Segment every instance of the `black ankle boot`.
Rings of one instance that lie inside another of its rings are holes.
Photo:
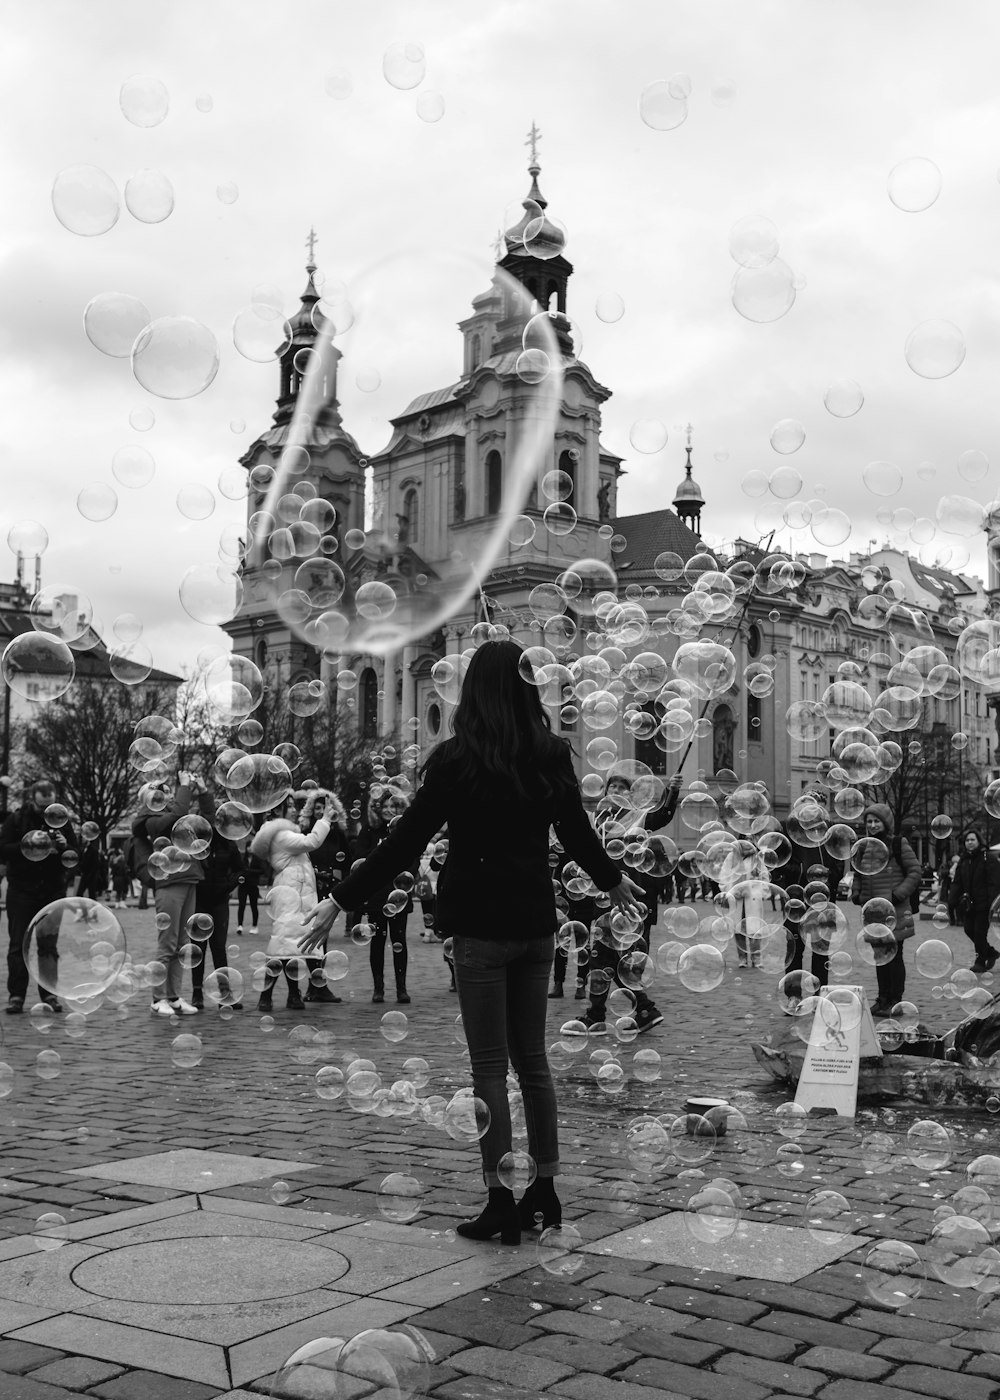
[[[288,996],[286,1004],[287,1009],[301,1010],[306,1007],[298,987],[289,987]]]
[[[397,1003],[405,1004],[409,1004],[411,1000],[404,983],[397,982],[396,987],[396,999]]]
[[[269,1013],[273,1010],[272,1001],[272,987],[267,987],[261,994],[256,1009],[261,1012]]]
[[[561,981],[555,981],[552,989],[548,994],[548,999],[556,999],[564,997],[563,982]]]
[[[501,1244],[517,1246],[520,1242],[521,1227],[518,1209],[511,1190],[501,1187],[490,1187],[487,1205],[475,1220],[461,1223],[456,1227],[458,1235],[475,1240],[489,1240],[500,1234]]]
[[[372,1003],[379,1004],[384,1003],[384,987],[376,985],[373,992],[372,999]]]
[[[542,1214],[541,1229],[562,1225],[562,1214],[561,1205],[555,1192],[553,1178],[537,1178],[527,1189],[518,1204],[518,1212],[522,1230],[532,1230],[537,1228],[536,1215]]]

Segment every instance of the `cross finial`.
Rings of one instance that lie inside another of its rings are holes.
[[[309,255],[309,262],[310,266],[314,265],[315,260],[314,253],[315,245],[317,238],[314,228],[310,227],[310,232],[306,242]]]
[[[693,429],[693,425],[689,423],[686,428],[687,442],[687,447],[691,448]]]
[[[531,165],[535,166],[538,162],[537,144],[542,134],[533,119],[532,125],[527,139],[524,144],[531,147]]]
[[[492,244],[493,252],[497,261],[499,261],[503,255],[505,247],[505,237],[502,229],[497,232]]]

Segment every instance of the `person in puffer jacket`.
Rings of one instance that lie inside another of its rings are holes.
[[[886,804],[872,804],[865,809],[863,816],[865,837],[880,840],[887,849],[889,858],[884,868],[872,874],[855,873],[852,888],[852,903],[863,906],[876,897],[887,900],[893,904],[895,919],[892,932],[896,947],[892,956],[876,967],[879,994],[871,1013],[876,1017],[888,1015],[893,1007],[902,999],[905,987],[904,942],[916,932],[909,895],[920,886],[921,870],[920,863],[905,837],[895,837],[892,811]]]
[[[250,843],[250,853],[270,865],[273,873],[272,887],[268,898],[272,919],[272,932],[267,951],[267,974],[257,1010],[271,1012],[273,988],[283,970],[288,988],[287,1008],[294,1010],[305,1009],[298,980],[306,981],[312,970],[303,960],[298,942],[305,932],[304,916],[317,906],[316,880],[310,856],[324,844],[330,832],[330,823],[325,814],[325,807],[308,833],[300,829],[295,801],[290,797],[277,814],[264,823]]]
[[[958,908],[965,932],[975,948],[975,960],[971,970],[979,976],[993,969],[999,955],[989,942],[988,934],[992,909],[1000,893],[1000,863],[987,848],[982,836],[976,828],[970,827],[963,832],[962,841],[963,850],[957,866],[951,893]]]

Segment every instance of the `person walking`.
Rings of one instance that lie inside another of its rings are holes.
[[[243,846],[240,851],[241,861],[241,871],[238,882],[237,926],[236,931],[238,936],[243,936],[246,911],[249,904],[251,921],[250,934],[257,935],[259,931],[259,913],[260,883],[268,878],[269,870],[265,863],[251,853],[248,846]]]
[[[999,955],[988,939],[991,912],[1000,894],[1000,865],[993,853],[987,850],[981,833],[975,828],[970,827],[962,834],[962,849],[953,883],[953,889],[965,932],[975,948],[975,959],[971,970],[978,975],[991,971]]]
[[[304,931],[304,917],[317,906],[315,873],[309,855],[321,846],[329,834],[330,824],[323,810],[308,832],[301,830],[295,798],[289,797],[273,817],[266,821],[251,841],[250,853],[271,867],[273,878],[269,899],[272,919],[272,933],[268,945],[265,983],[256,1009],[271,1012],[273,988],[283,972],[288,988],[286,1007],[292,1010],[303,1010],[305,1005],[299,983],[307,980],[308,965],[304,965],[299,941]]]
[[[24,956],[24,940],[32,919],[46,905],[65,896],[68,873],[62,861],[63,854],[75,846],[70,827],[50,827],[45,818],[45,810],[56,801],[56,791],[52,781],[40,780],[32,785],[22,806],[6,816],[0,829],[0,861],[7,869],[6,909],[9,941],[7,959],[8,1014],[22,1013],[30,982],[29,970]],[[37,949],[39,970],[47,987],[39,986],[39,998],[55,1012],[62,1012],[62,1004],[51,989],[56,985],[57,951],[53,940],[40,933]],[[35,855],[44,849],[43,859],[27,858],[25,846]]]
[[[910,900],[911,894],[919,888],[921,869],[919,861],[906,838],[895,836],[891,809],[886,804],[871,804],[863,813],[865,837],[885,843],[889,857],[885,866],[871,875],[855,873],[852,885],[852,903],[861,906],[876,898],[891,901],[894,912],[894,922],[891,931],[895,949],[886,949],[876,967],[878,998],[871,1011],[874,1016],[886,1016],[902,999],[905,987],[904,942],[915,933],[915,925]],[[881,947],[881,941],[870,940],[877,949]]]
[[[448,824],[450,852],[437,882],[438,921],[444,935],[453,939],[459,1001],[471,1060],[474,1091],[490,1114],[480,1147],[488,1200],[480,1216],[457,1227],[465,1238],[519,1243],[521,1230],[533,1228],[539,1213],[544,1227],[561,1223],[561,1207],[553,1185],[559,1166],[556,1095],[546,1054],[547,987],[553,960],[557,911],[549,864],[549,827],[555,826],[560,843],[609,897],[613,908],[639,920],[641,889],[611,862],[586,815],[568,744],[553,734],[536,686],[521,676],[523,649],[511,639],[482,643],[471,656],[452,721],[453,736],[437,746],[424,766],[422,785],[392,831],[309,917],[314,929],[302,939],[303,949],[319,945],[343,907],[358,908],[417,859],[434,834]],[[529,1150],[538,1174],[518,1203],[501,1176],[513,1146],[507,1083],[508,1063],[513,1064],[523,1095]]]
[[[369,957],[373,983],[372,1003],[384,1003],[385,946],[388,940],[391,948],[397,1003],[407,1004],[411,1001],[406,984],[408,953],[406,941],[406,922],[414,904],[408,891],[394,891],[392,883],[388,881],[366,898],[364,912],[373,931],[369,947]],[[395,787],[374,788],[369,800],[366,822],[359,832],[352,851],[353,860],[366,860],[390,834],[391,823],[407,809],[407,798]],[[414,860],[411,875],[415,887],[419,860]]]
[[[110,877],[115,900],[115,908],[122,909],[127,907],[126,900],[131,894],[131,877],[124,853],[120,850],[115,850],[112,854],[109,861]]]
[[[108,877],[108,868],[107,861],[101,848],[99,832],[89,833],[88,829],[93,823],[84,823],[82,834],[83,840],[79,850],[79,861],[77,869],[79,879],[76,891],[77,896],[86,897],[101,901],[107,889]]]

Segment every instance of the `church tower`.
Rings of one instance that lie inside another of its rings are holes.
[[[307,283],[297,311],[287,324],[279,362],[279,394],[271,425],[249,448],[240,461],[249,474],[247,552],[242,568],[244,595],[240,612],[226,627],[236,653],[254,661],[264,674],[269,687],[281,688],[320,675],[320,650],[302,639],[302,619],[295,613],[295,591],[314,594],[328,559],[343,567],[343,539],[348,530],[364,527],[365,462],[359,445],[343,427],[337,395],[337,371],[342,354],[333,342],[337,328],[324,316],[316,283],[315,232],[308,239]],[[281,499],[271,500],[273,483],[278,472],[282,474]],[[260,521],[269,499],[274,518]]]
[[[697,535],[701,535],[701,510],[705,502],[700,486],[693,478],[691,457],[693,427],[689,424],[686,430],[687,434],[685,475],[676,489],[673,505],[678,518]]]

